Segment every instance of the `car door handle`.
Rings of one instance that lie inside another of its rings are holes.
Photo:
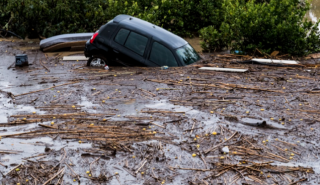
[[[119,52],[117,50],[113,50],[114,52],[118,54]]]

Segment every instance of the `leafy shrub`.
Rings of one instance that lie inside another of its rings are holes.
[[[147,0],[145,5],[145,11],[138,16],[143,19],[165,28],[179,35],[192,37],[197,34],[200,29],[206,26],[213,25],[219,25],[220,23],[219,16],[221,15],[220,10],[222,4],[222,0],[214,0],[216,1],[208,0],[151,0]]]
[[[182,36],[193,36],[197,34],[198,30],[206,26],[220,24],[217,19],[222,0],[197,0],[199,1],[191,0],[124,0],[53,0],[2,0],[2,6],[0,6],[0,26],[4,27],[11,17],[13,18],[9,23],[7,28],[23,36],[34,32],[45,37],[63,33],[94,32],[102,25],[114,17],[119,14],[129,14],[143,19],[165,28],[173,32]]]
[[[240,50],[248,53],[253,52],[257,48],[261,51],[267,53],[278,50],[286,54],[303,55],[312,52],[318,51],[320,38],[317,26],[319,22],[314,25],[312,22],[304,19],[306,13],[310,7],[310,3],[305,3],[301,0],[0,0],[0,29],[3,28],[13,31],[22,36],[43,36],[47,37],[59,34],[67,33],[94,32],[101,26],[119,14],[127,14],[138,17],[167,29],[183,37],[187,36],[192,37],[199,33],[204,41],[202,45],[205,50],[221,50],[227,48],[234,50]]]
[[[35,32],[40,35],[48,37],[51,36],[64,33],[93,32],[97,30],[102,25],[117,15],[125,13],[128,14],[133,14],[139,11],[138,8],[137,3],[133,1],[129,3],[123,0],[116,1],[110,0],[53,0],[3,0],[3,6],[0,6],[0,26],[4,27],[17,33],[24,36],[28,34],[29,35]],[[5,26],[11,17],[12,19],[8,25],[9,26]]]
[[[304,3],[298,0],[270,0],[269,4],[268,2],[256,3],[254,0],[246,2],[242,0],[225,0],[222,5],[224,16],[220,27],[209,26],[200,30],[200,34],[204,41],[201,46],[206,50],[217,50],[229,47],[233,50],[238,50],[250,53],[254,52],[256,48],[263,52],[268,53],[277,50],[283,52],[281,53],[296,55],[304,55],[311,52],[319,51],[320,36],[319,35],[318,27],[319,21],[314,25],[312,22],[305,19],[306,12],[310,9],[310,5],[308,2]]]

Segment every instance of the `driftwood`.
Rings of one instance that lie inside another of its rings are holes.
[[[78,82],[70,82],[72,83],[67,83],[55,86],[54,86],[47,88],[39,90],[33,91],[30,92],[17,95],[14,96],[17,97],[30,94],[43,91],[58,87],[62,86],[69,85],[77,83],[80,83]]]
[[[45,181],[43,185],[46,185],[47,184],[55,178],[62,173],[64,173],[65,168],[62,169],[52,177],[48,180],[46,182]]]
[[[45,66],[41,60],[40,59],[40,64],[49,72],[51,71]]]

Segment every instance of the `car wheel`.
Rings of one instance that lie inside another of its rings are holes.
[[[90,57],[87,63],[87,66],[92,67],[106,67],[104,66],[108,65],[107,59],[106,59],[103,57],[99,57],[93,56],[95,57]]]

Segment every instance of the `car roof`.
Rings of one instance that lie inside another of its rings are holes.
[[[122,14],[115,17],[113,20],[114,23],[119,23],[119,24],[124,26],[125,27],[130,28],[139,32],[146,35],[152,36],[155,40],[159,40],[164,43],[168,45],[171,49],[175,49],[183,46],[189,43],[182,38],[160,27],[138,18],[127,15]]]

